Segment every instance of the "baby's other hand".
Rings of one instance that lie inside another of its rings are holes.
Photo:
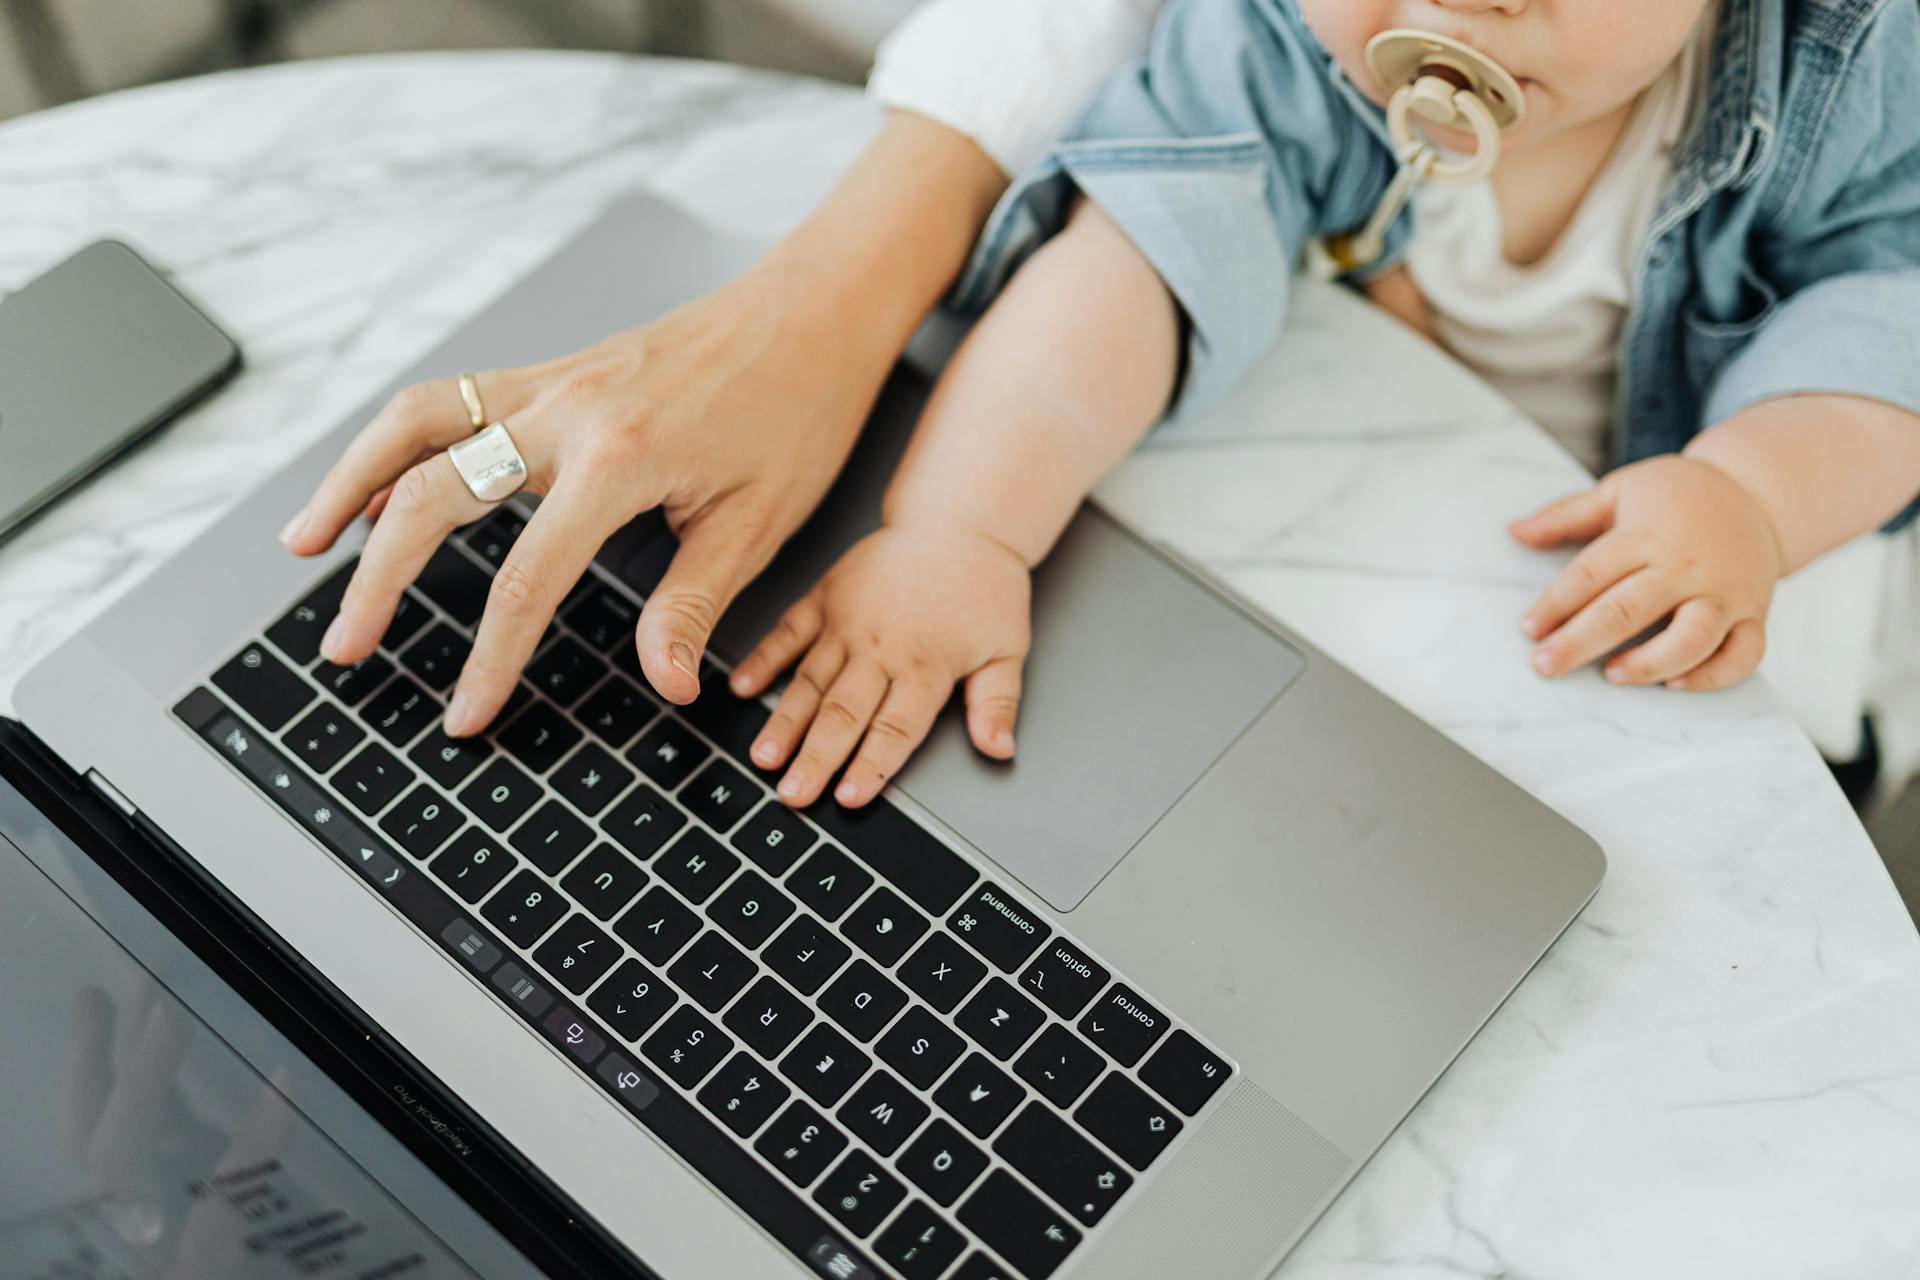
[[[1508,526],[1512,537],[1536,549],[1571,540],[1592,540],[1522,617],[1523,632],[1540,643],[1532,656],[1536,671],[1550,677],[1572,671],[1602,656],[1664,618],[1671,618],[1665,630],[1607,662],[1606,678],[1622,685],[1663,682],[1670,688],[1709,691],[1736,683],[1754,671],[1765,649],[1764,621],[1783,561],[1778,535],[1758,502],[1731,476],[1709,463],[1680,455],[1663,455],[1619,468],[1585,492],[1566,498]]]
[[[756,696],[803,653],[792,680],[751,749],[752,762],[769,770],[793,760],[776,789],[781,800],[796,807],[812,803],[858,743],[859,750],[834,793],[840,804],[858,807],[878,793],[927,734],[957,681],[964,680],[969,735],[979,751],[1002,760],[1014,754],[1012,731],[1029,640],[1030,572],[1021,556],[984,533],[931,523],[884,527],[853,546],[737,667],[730,686],[740,696]]]

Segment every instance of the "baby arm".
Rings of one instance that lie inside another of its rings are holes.
[[[1098,206],[1081,199],[1061,232],[1026,261],[954,355],[933,393],[884,501],[882,527],[849,550],[738,666],[731,685],[736,695],[755,696],[797,659],[798,667],[751,751],[754,763],[769,770],[788,765],[777,792],[790,805],[810,804],[858,746],[834,796],[844,805],[863,805],[878,792],[924,738],[957,682],[964,682],[969,737],[983,754],[1008,759],[1028,642],[1030,570],[1047,554],[1098,477],[1122,459],[1163,413],[1178,373],[1180,326],[1177,304],[1150,265]]]
[[[1569,539],[1594,539],[1522,619],[1528,636],[1542,641],[1535,653],[1535,669],[1550,677],[1583,666],[1670,614],[1673,621],[1662,633],[1608,661],[1605,674],[1615,682],[1703,690],[1725,687],[1750,675],[1765,652],[1765,617],[1775,581],[1887,521],[1920,491],[1920,416],[1884,402],[1852,396],[1819,394],[1783,397],[1754,404],[1694,438],[1681,454],[1651,458],[1610,473],[1596,486],[1509,526],[1515,538],[1539,548]]]

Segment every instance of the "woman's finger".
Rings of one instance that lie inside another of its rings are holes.
[[[1567,541],[1593,539],[1611,527],[1613,510],[1612,499],[1602,487],[1597,486],[1558,500],[1530,515],[1509,523],[1509,532],[1517,540],[1534,547],[1544,547]]]
[[[878,707],[855,756],[835,790],[835,799],[846,807],[858,807],[877,795],[925,738],[951,691],[951,686],[923,673],[895,679]]]
[[[778,546],[778,537],[769,534],[756,491],[741,490],[725,498],[679,532],[679,545],[661,581],[646,600],[635,633],[642,670],[655,690],[672,702],[689,703],[699,694],[698,667],[714,626],[737,593],[767,565]]]
[[[1549,635],[1616,583],[1645,567],[1647,560],[1637,546],[1621,535],[1607,535],[1586,546],[1522,615],[1522,630],[1529,638],[1540,639]]]
[[[1765,653],[1765,636],[1762,624],[1752,619],[1744,619],[1733,626],[1717,652],[1697,667],[1667,682],[1669,688],[1693,691],[1707,691],[1729,687],[1756,671]]]
[[[296,554],[311,555],[325,551],[378,494],[425,456],[459,441],[474,431],[454,377],[414,384],[399,391],[355,438],[323,479],[304,508],[291,519],[280,536],[283,543]],[[524,407],[523,378],[518,371],[495,371],[477,376],[486,409],[496,422]]]
[[[1665,629],[1651,639],[1614,657],[1606,664],[1605,675],[1613,682],[1628,685],[1658,684],[1692,669],[1715,653],[1728,633],[1729,624],[1724,607],[1712,599],[1697,596],[1682,603]]]
[[[395,484],[392,496],[370,534],[341,601],[339,613],[322,638],[321,652],[328,660],[345,666],[372,655],[391,621],[404,589],[413,582],[450,530],[483,517],[495,507],[476,499],[446,454],[439,454],[407,470]]]
[[[632,512],[612,503],[603,477],[577,467],[562,470],[495,573],[471,651],[461,672],[445,717],[445,731],[454,738],[476,734],[492,721],[506,701],[564,599],[582,577],[596,552]]]
[[[982,667],[967,678],[964,688],[970,737],[977,749],[994,758],[1010,759],[1015,750],[1013,733],[1023,682],[1023,658],[1010,656],[995,660]]]
[[[822,699],[799,752],[777,788],[780,800],[796,807],[808,805],[818,798],[832,774],[843,764],[866,729],[888,688],[888,674],[873,657],[853,654]]]
[[[737,697],[755,697],[815,641],[824,623],[824,612],[815,593],[810,591],[786,610],[773,629],[768,632],[736,667],[729,686]]]
[[[1669,613],[1676,604],[1676,592],[1670,583],[1650,571],[1636,572],[1609,588],[1535,649],[1532,665],[1541,676],[1553,677],[1579,668],[1628,641]]]
[[[750,749],[751,762],[763,769],[777,769],[785,763],[812,722],[824,696],[845,665],[847,653],[843,643],[835,636],[829,634],[815,640]]]

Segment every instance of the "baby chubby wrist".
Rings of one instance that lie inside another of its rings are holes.
[[[1031,553],[1017,535],[1009,536],[1009,530],[995,527],[994,521],[945,505],[935,506],[896,502],[891,495],[883,505],[882,524],[885,528],[959,540],[985,546],[1018,562],[1023,569],[1031,570],[1045,554],[1045,547]]]
[[[1728,482],[1751,503],[1770,539],[1778,567],[1777,577],[1787,576],[1813,557],[1797,558],[1788,517],[1790,513],[1779,509],[1780,505],[1769,498],[1774,486],[1766,482],[1764,475],[1755,476],[1753,460],[1741,457],[1737,449],[1729,456],[1727,449],[1704,434],[1691,441],[1680,455],[1689,461],[1707,467]]]

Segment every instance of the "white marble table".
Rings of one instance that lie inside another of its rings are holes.
[[[1304,1277],[1920,1277],[1920,944],[1874,852],[1811,748],[1761,682],[1709,696],[1613,688],[1590,672],[1550,685],[1529,673],[1517,615],[1562,562],[1511,545],[1501,522],[1583,482],[1576,465],[1443,358],[1350,298],[1323,287],[1305,292],[1288,342],[1241,396],[1208,421],[1154,441],[1101,488],[1106,502],[1192,556],[1590,831],[1609,852],[1612,872],[1593,904],[1295,1253],[1284,1273]],[[170,266],[233,327],[248,353],[249,371],[158,441],[0,549],[0,700],[29,664],[213,519],[258,471],[277,465],[617,192],[647,186],[733,229],[770,237],[799,218],[872,133],[877,114],[853,91],[716,67],[583,54],[391,57],[238,73],[114,96],[0,126],[0,288],[12,289],[88,238],[125,234]]]

